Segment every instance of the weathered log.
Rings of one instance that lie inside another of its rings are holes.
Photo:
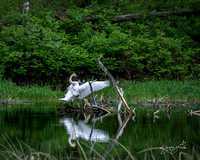
[[[189,13],[193,11],[189,9],[181,9],[183,10],[174,11],[170,11],[156,12],[157,11],[149,12],[147,15],[147,17],[156,16],[161,16],[173,14],[178,14]],[[123,21],[124,20],[137,18],[142,15],[140,13],[136,13],[134,14],[128,14],[117,16],[108,16],[109,19],[115,19],[119,21]]]
[[[101,62],[100,60],[102,56],[101,55],[98,59],[99,66],[101,67],[101,68],[106,74],[110,79],[114,86],[116,90],[124,105],[129,113],[133,113],[132,112],[123,96],[121,92],[120,91],[120,90],[117,85],[117,83],[114,78],[105,67]]]
[[[146,14],[147,17],[156,16],[161,16],[173,14],[176,15],[181,14],[185,14],[194,12],[193,10],[189,9],[179,9],[181,10],[173,11],[167,11],[159,12],[153,11]],[[107,16],[108,19],[113,19],[119,21],[123,21],[129,19],[134,19],[139,17],[143,14],[139,13],[134,13],[132,14],[117,15],[115,16]],[[71,17],[67,16],[56,15],[55,18],[59,20],[62,19],[68,19]],[[95,20],[97,19],[96,15],[90,15],[88,16],[89,20]]]

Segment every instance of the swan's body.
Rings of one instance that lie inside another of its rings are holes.
[[[75,81],[72,80],[73,77],[77,77],[77,76],[74,72],[70,77],[69,79],[70,85],[67,90],[67,93],[66,93],[64,98],[60,98],[60,100],[67,102],[72,102],[75,98],[82,99],[89,95],[90,93],[91,95],[91,90],[89,82],[83,83],[85,84],[80,85],[79,82]],[[98,91],[110,85],[109,81],[90,81],[92,88],[93,92]]]

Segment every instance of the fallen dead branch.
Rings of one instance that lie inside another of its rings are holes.
[[[101,62],[100,60],[102,56],[101,55],[98,59],[99,66],[101,67],[101,68],[106,74],[110,79],[118,94],[124,105],[129,113],[133,113],[132,112],[123,96],[122,93],[121,94],[119,87],[118,89],[117,83],[114,78],[105,67]]]
[[[161,16],[170,15],[174,14],[172,15],[185,14],[191,13],[194,11],[190,9],[179,9],[181,10],[173,11],[166,11],[160,12],[154,11],[147,13],[146,12],[146,17],[157,16]],[[111,19],[118,21],[123,21],[129,19],[135,19],[139,17],[143,16],[143,12],[142,14],[140,13],[134,13],[130,14],[119,15],[111,16],[107,16],[107,18],[113,20]],[[66,15],[67,16],[56,15],[55,18],[59,20],[62,19],[69,19],[70,17]],[[89,20],[95,20],[97,18],[96,15],[90,15],[88,16]]]
[[[188,13],[192,12],[192,10],[186,9],[180,9],[182,10],[174,11],[167,11],[159,12],[153,11],[148,13],[147,16],[147,17],[156,16],[161,16],[173,14],[179,14]],[[128,19],[132,19],[140,17],[141,15],[140,13],[136,13],[134,14],[128,14],[117,16],[108,16],[109,19],[115,19],[119,21],[123,21]]]

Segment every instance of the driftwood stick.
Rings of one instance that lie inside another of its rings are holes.
[[[93,101],[96,106],[97,106],[97,104],[95,98],[94,93],[91,82],[89,80],[90,89],[92,93]],[[93,82],[92,81],[92,83],[93,83]]]
[[[115,80],[111,74],[109,72],[104,66],[101,62],[100,60],[102,56],[101,55],[98,59],[98,62],[101,68],[106,74],[110,79],[114,86],[116,90],[124,105],[129,113],[133,113],[132,112],[128,105],[121,92],[120,93],[120,89],[119,89]]]

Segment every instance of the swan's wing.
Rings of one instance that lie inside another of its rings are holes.
[[[91,91],[90,87],[89,82],[84,83],[83,85],[79,86],[79,97],[77,98],[82,99],[87,96],[91,93]],[[91,81],[92,88],[94,92],[97,91],[98,91],[108,86],[109,86],[110,82],[108,81],[93,81],[92,83]]]
[[[98,91],[104,88],[109,86],[110,82],[108,80],[106,81],[95,81],[91,82],[92,87],[93,91]]]
[[[67,89],[67,94],[66,92],[65,97],[69,96],[68,95],[73,93],[73,85],[70,85]]]
[[[64,98],[63,98],[58,99],[66,102],[70,102],[69,101],[73,100],[74,97],[73,92],[73,85],[70,85],[67,89],[67,93],[66,93]]]

